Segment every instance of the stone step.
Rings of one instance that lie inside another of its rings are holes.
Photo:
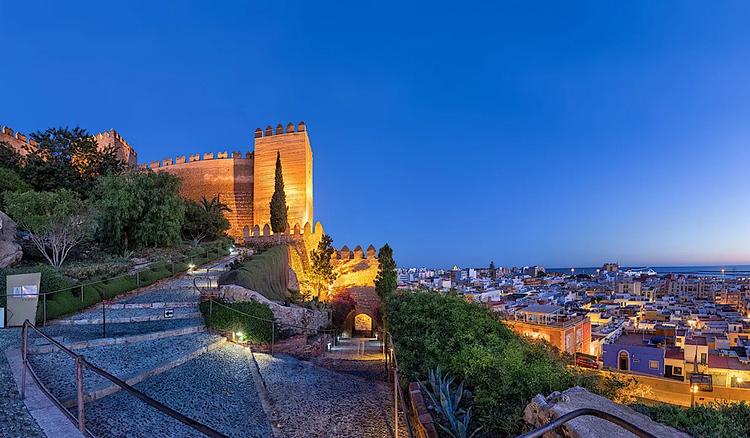
[[[170,319],[135,323],[113,323],[108,320],[106,326],[106,338],[140,335],[181,328],[198,326],[202,328],[204,324],[202,316],[191,319],[178,319],[174,320]],[[40,329],[45,333],[64,344],[74,343],[84,341],[102,338],[103,334],[102,325],[72,325],[60,324],[58,325],[49,325]]]
[[[116,337],[111,337],[91,339],[74,342],[65,342],[64,338],[59,337],[53,338],[64,345],[68,348],[74,350],[85,349],[110,345],[125,344],[147,341],[191,334],[205,332],[207,328],[203,325],[193,325],[184,327],[147,333]],[[51,353],[58,349],[56,346],[48,342],[43,338],[36,338],[29,350],[30,353]]]
[[[250,350],[228,342],[220,347],[165,372],[156,377],[149,378],[134,386],[140,391],[185,415],[232,437],[274,437],[273,432],[255,384],[252,373],[254,365]],[[148,406],[123,390],[86,405],[87,428],[96,436],[117,436],[139,438],[148,438],[160,436],[199,437],[203,435]]]
[[[158,307],[105,309],[104,316],[101,308],[89,310],[64,319],[53,321],[50,325],[78,325],[110,323],[136,323],[163,320],[171,320],[193,318],[197,318],[201,316],[196,305],[191,307],[163,308]]]
[[[220,346],[225,342],[225,338],[203,332],[151,340],[134,343],[118,344],[92,347],[76,351],[90,363],[97,366],[132,385],[182,364],[204,353]],[[55,397],[60,400],[67,406],[75,405],[76,383],[75,362],[65,353],[59,350],[49,353],[31,354],[27,357],[40,379]],[[86,400],[95,400],[118,391],[120,388],[108,380],[89,370],[84,370],[84,388]]]
[[[190,301],[182,301],[180,302],[158,302],[136,303],[117,302],[105,304],[105,308],[110,310],[119,309],[140,309],[161,308],[159,309],[168,308],[191,308],[198,309],[198,303]]]

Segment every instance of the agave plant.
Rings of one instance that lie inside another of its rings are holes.
[[[436,370],[429,370],[429,388],[420,382],[423,392],[427,394],[430,399],[432,405],[448,426],[446,426],[439,421],[438,424],[451,438],[473,438],[481,428],[481,427],[475,429],[469,434],[469,427],[471,420],[471,408],[465,410],[459,406],[464,393],[463,385],[463,381],[457,385],[453,385],[455,378],[449,374],[443,375],[439,366]]]

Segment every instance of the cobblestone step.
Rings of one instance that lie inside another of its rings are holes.
[[[74,342],[66,342],[61,338],[56,339],[68,348],[74,350],[85,349],[110,345],[125,344],[147,341],[191,334],[205,332],[207,328],[203,325],[193,325],[184,327],[146,333],[115,337],[107,337],[91,339]],[[29,353],[51,353],[58,349],[56,346],[48,342],[43,338],[35,339],[33,344],[29,349]]]
[[[180,336],[157,339],[134,343],[108,345],[88,348],[77,351],[88,361],[132,385],[150,377],[180,365],[208,351],[215,349],[225,342],[225,338],[207,333],[193,333]],[[67,406],[75,404],[76,382],[74,361],[65,353],[58,350],[54,352],[30,354],[29,360],[42,381],[52,393]],[[120,390],[108,380],[86,369],[84,373],[84,385],[87,400],[95,400]]]
[[[91,310],[77,314],[68,318],[54,321],[49,325],[80,325],[109,323],[136,323],[163,320],[171,320],[195,318],[201,317],[201,313],[198,310],[197,305],[189,307],[178,307],[174,308],[158,307],[105,309],[104,313],[100,308]]]
[[[288,356],[282,355],[271,356],[263,353],[255,353],[259,371],[272,400],[273,418],[277,421],[281,436],[288,438],[309,438],[338,436],[353,437],[388,437],[394,435],[392,420],[392,392],[386,383],[367,381],[351,375],[334,372]],[[314,412],[314,415],[299,415],[303,412]]]
[[[167,330],[204,325],[203,317],[198,317],[190,319],[172,319],[134,323],[113,323],[108,320],[106,326],[106,337],[122,337],[153,333]],[[41,329],[44,333],[65,344],[97,339],[103,337],[102,325],[64,325],[49,325]]]
[[[220,347],[159,375],[145,380],[134,386],[151,397],[182,413],[231,437],[273,437],[273,431],[261,403],[252,375],[253,364],[250,350],[230,343],[226,343]],[[203,437],[199,433],[150,407],[134,397],[122,391],[86,405],[87,428],[98,436],[107,436],[140,438],[163,437]]]

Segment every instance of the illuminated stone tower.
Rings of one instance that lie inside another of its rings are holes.
[[[270,225],[270,201],[274,190],[275,174],[275,166],[277,151],[280,153],[288,213],[288,222],[291,231],[297,226],[302,230],[307,222],[313,227],[312,150],[304,122],[300,122],[295,130],[294,124],[290,123],[285,128],[280,124],[274,129],[269,125],[264,131],[259,128],[255,130],[253,206],[253,223],[262,230],[266,224]]]

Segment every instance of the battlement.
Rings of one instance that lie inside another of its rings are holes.
[[[298,132],[296,133],[306,132],[306,127],[304,122],[300,121],[296,127],[296,132],[295,130],[295,125],[289,121],[285,128],[279,123],[274,130],[270,124],[263,130],[260,128],[256,128],[254,132],[254,138],[271,137],[269,136],[288,134]]]
[[[18,152],[24,155],[30,150],[33,150],[37,148],[38,144],[34,139],[28,137],[24,134],[20,132],[16,132],[11,128],[7,126],[0,126],[0,140],[7,143]]]
[[[211,152],[191,154],[189,156],[181,155],[174,158],[170,157],[164,159],[160,161],[153,161],[148,164],[140,164],[141,169],[151,168],[149,169],[162,169],[170,166],[196,162],[200,162],[214,160],[224,160],[228,159],[235,160],[249,160],[253,159],[253,154],[251,151],[244,154],[239,151],[235,151],[230,154],[228,151],[216,152],[218,153]]]
[[[344,245],[341,249],[336,251],[332,256],[332,261],[342,263],[350,260],[377,259],[377,252],[374,246],[370,244],[365,251],[359,244],[351,251],[348,246]]]

